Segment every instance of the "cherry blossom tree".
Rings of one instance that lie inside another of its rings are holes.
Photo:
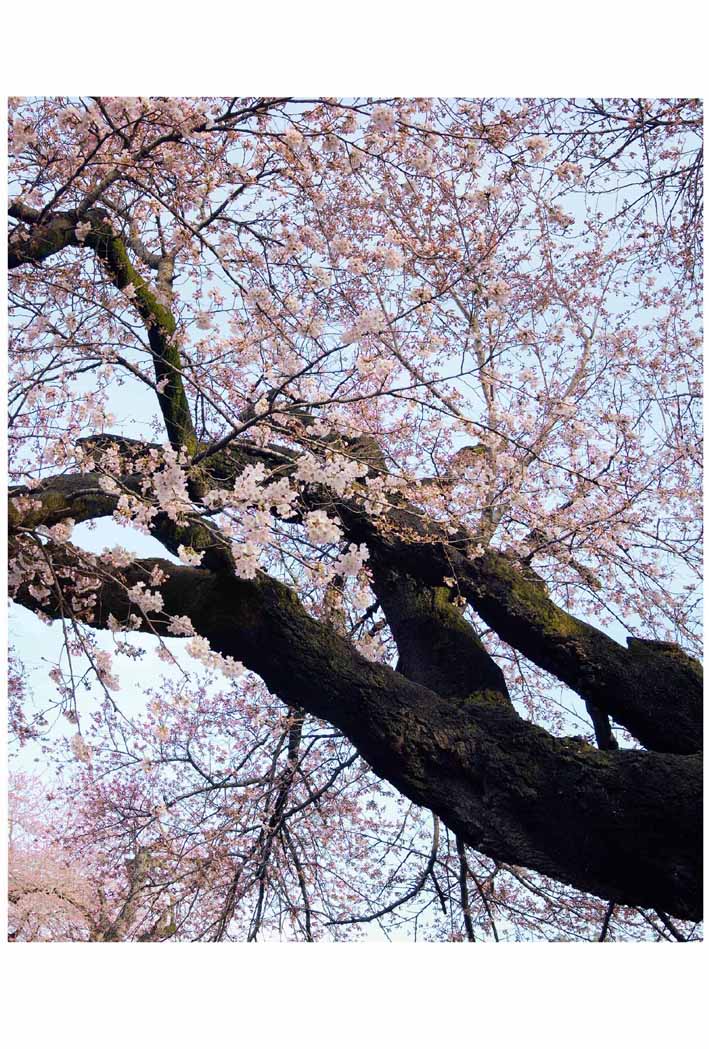
[[[175,931],[171,908],[154,920],[156,893],[150,889],[154,860],[150,849],[140,845],[126,864],[124,871],[119,871],[112,859],[94,847],[90,850],[70,847],[73,840],[65,808],[53,809],[54,794],[43,794],[41,782],[24,775],[16,775],[11,778],[9,790],[9,847],[8,851],[9,937],[11,941],[77,941],[108,942],[135,938],[145,941],[167,938]]]
[[[47,623],[60,619],[65,644],[41,712],[24,695],[21,669],[12,675],[11,723],[21,743],[39,742],[59,784],[40,837],[15,854],[18,938],[164,939],[350,938],[370,931],[439,939],[695,939],[701,914],[700,413],[702,107],[694,99],[95,98],[11,99],[9,496],[10,580],[13,599]],[[118,666],[136,660],[147,684],[141,703],[123,701]],[[122,525],[125,545],[90,551],[84,525]],[[144,535],[162,544],[161,558],[138,553]],[[47,711],[63,713],[68,732],[49,732]],[[152,421],[130,421],[133,404],[151,404]]]

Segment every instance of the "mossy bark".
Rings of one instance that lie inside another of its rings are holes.
[[[197,441],[182,376],[182,362],[176,335],[177,326],[171,311],[160,302],[155,291],[133,266],[123,242],[100,213],[93,213],[92,228],[85,241],[105,264],[116,287],[122,290],[132,284],[136,308],[145,324],[152,353],[159,402],[170,443],[176,449],[184,447],[191,456],[197,451]]]
[[[176,450],[184,446],[191,456],[197,451],[197,441],[182,376],[182,364],[176,333],[176,322],[171,312],[159,299],[155,290],[131,263],[123,240],[113,230],[107,212],[94,207],[82,215],[72,210],[56,214],[33,225],[18,227],[9,239],[8,268],[13,269],[29,262],[39,263],[67,247],[88,247],[104,264],[112,282],[120,291],[132,284],[136,309],[145,325],[152,354],[159,402],[170,443]],[[76,238],[76,227],[81,222],[90,222],[90,228],[81,242]],[[27,220],[33,209],[19,209],[15,216]]]
[[[245,662],[282,700],[327,720],[344,732],[377,774],[386,779],[417,804],[428,807],[469,844],[503,862],[525,866],[598,895],[631,904],[655,907],[682,918],[697,919],[701,912],[701,757],[627,751],[605,752],[553,736],[521,719],[494,689],[484,689],[459,699],[444,697],[384,666],[368,662],[345,640],[307,614],[292,591],[266,576],[252,581],[149,559],[126,571],[127,584],[146,579],[156,565],[167,575],[162,591],[167,614],[187,615],[217,651]],[[108,580],[99,590],[96,626],[105,625],[109,612],[124,618],[131,610],[123,588]],[[41,608],[52,616],[60,613],[51,595]],[[18,599],[29,608],[40,607],[27,590]]]
[[[627,648],[560,608],[550,597],[541,581],[532,571],[491,549],[477,559],[467,555],[468,536],[449,537],[402,499],[382,525],[369,519],[358,506],[340,502],[337,509],[348,541],[367,543],[372,557],[402,578],[414,580],[426,590],[440,590],[444,578],[453,576],[458,590],[497,634],[529,659],[563,681],[593,707],[626,727],[645,748],[670,753],[698,753],[703,747],[703,675],[701,665],[674,646],[660,646],[632,640]],[[293,466],[292,454],[238,444],[200,463],[202,486],[229,485],[248,462],[262,461],[275,470],[287,473]],[[66,504],[65,515],[78,518],[79,503]],[[306,497],[315,508],[319,498],[315,488]],[[57,486],[74,483],[80,488],[83,481],[60,478]],[[169,547],[169,529],[159,536]],[[425,615],[421,617],[421,631],[426,632]],[[55,517],[61,519],[61,499]],[[91,503],[86,503],[87,516],[91,516]],[[54,487],[54,480],[47,482],[47,489]]]
[[[482,557],[469,557],[467,535],[449,537],[402,499],[388,516],[386,531],[355,510],[340,509],[349,540],[365,543],[394,570],[428,587],[439,587],[445,577],[453,577],[459,591],[497,635],[536,664],[556,676],[586,700],[627,728],[646,749],[685,754],[700,752],[703,746],[703,677],[701,664],[680,652],[631,644],[627,649],[599,630],[563,610],[552,600],[537,574],[501,553],[488,549]]]

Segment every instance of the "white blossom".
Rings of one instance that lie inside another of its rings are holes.
[[[91,229],[91,222],[88,220],[82,223],[78,223],[75,229],[75,235],[78,242],[83,244],[87,236]]]
[[[191,566],[197,566],[201,564],[205,552],[197,552],[191,547],[186,547],[181,544],[178,547],[177,553],[179,558],[182,563]]]
[[[546,139],[540,136],[534,136],[526,140],[525,146],[534,161],[540,161],[545,157],[549,150],[549,144]]]
[[[385,268],[393,270],[399,269],[403,265],[404,257],[400,248],[394,245],[380,245],[374,251],[374,258]]]
[[[411,162],[414,169],[420,174],[427,174],[431,172],[433,168],[434,157],[430,150],[424,148],[417,151],[414,155]]]
[[[235,480],[233,491],[230,495],[230,502],[248,504],[258,503],[261,495],[261,482],[265,480],[266,471],[262,464],[248,465]]]
[[[503,279],[497,279],[489,283],[485,289],[488,296],[492,301],[499,304],[503,304],[509,299],[511,292],[510,286]]]
[[[163,598],[159,593],[151,591],[145,590],[145,583],[139,582],[131,588],[127,590],[127,595],[131,602],[136,605],[145,613],[153,611],[160,612],[163,608]]]
[[[345,576],[357,576],[361,570],[370,553],[364,543],[358,546],[350,545],[345,553],[342,553],[333,566],[335,573]]]
[[[246,579],[252,579],[256,577],[259,565],[259,549],[255,543],[248,541],[232,545],[232,554],[234,565],[234,572],[238,577]]]
[[[378,105],[373,108],[369,124],[369,130],[377,132],[387,132],[393,130],[395,126],[395,121],[394,114],[391,108],[385,105]]]
[[[235,679],[241,676],[245,670],[243,664],[228,656],[224,657],[212,651],[208,640],[202,637],[195,636],[188,643],[186,647],[189,655],[207,667],[221,672],[229,679]]]
[[[303,136],[295,127],[289,127],[282,135],[283,140],[293,151],[303,144]]]
[[[120,490],[119,486],[113,478],[102,475],[99,479],[98,484],[101,489],[108,494],[118,494]]]
[[[305,524],[308,535],[312,542],[318,544],[336,542],[341,538],[341,533],[340,529],[336,523],[328,517],[324,511],[319,510],[310,513],[305,516]]]
[[[107,548],[102,551],[101,557],[105,559],[115,567],[126,567],[134,562],[135,555],[126,550],[122,547],[118,545],[110,549]]]
[[[160,507],[172,520],[178,520],[179,516],[191,509],[191,502],[188,495],[186,475],[179,465],[174,452],[168,451],[166,455],[166,466],[153,476],[152,483],[154,492]]]
[[[74,519],[69,518],[52,526],[41,529],[47,536],[57,542],[66,542],[70,540],[75,524]]]
[[[75,759],[88,764],[91,760],[92,748],[84,740],[81,734],[77,733],[70,739],[70,746]]]
[[[193,636],[196,632],[190,620],[187,616],[172,616],[170,620],[168,627],[167,626],[168,633],[178,636]]]

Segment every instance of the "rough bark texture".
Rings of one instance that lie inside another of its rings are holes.
[[[701,908],[701,757],[637,752],[602,752],[574,740],[558,739],[518,717],[499,689],[483,688],[459,698],[444,697],[386,667],[368,662],[346,641],[307,615],[292,590],[266,577],[254,582],[148,559],[125,573],[130,586],[158,565],[168,578],[162,589],[167,614],[187,615],[217,651],[243,661],[282,699],[338,726],[351,740],[374,770],[417,803],[429,807],[469,844],[501,861],[529,867],[598,895],[640,905],[657,907],[683,918],[698,918]],[[99,589],[96,625],[104,625],[109,613],[124,618],[131,609],[123,587],[110,581]],[[52,597],[43,604],[43,611],[56,615],[60,610]],[[18,597],[29,608],[39,605],[25,590]]]
[[[463,535],[449,541],[408,505],[400,505],[390,516],[398,531],[386,537],[360,513],[344,514],[349,536],[355,541],[366,542],[394,568],[430,586],[439,586],[445,577],[453,577],[460,592],[496,634],[536,664],[556,676],[576,692],[624,726],[648,749],[679,753],[695,753],[703,748],[703,698],[701,665],[678,648],[631,643],[627,649],[597,629],[564,611],[551,599],[542,580],[530,568],[513,562],[510,558],[489,548],[482,557],[471,558],[467,552],[471,538]]]
[[[340,503],[339,514],[348,540],[367,543],[373,556],[401,576],[416,579],[425,586],[440,589],[444,578],[454,576],[459,592],[498,635],[537,665],[555,675],[589,703],[625,727],[647,749],[676,753],[695,753],[703,748],[703,677],[701,665],[678,648],[630,639],[627,648],[560,608],[549,596],[542,580],[531,570],[492,550],[473,560],[466,552],[471,537],[461,536],[449,541],[413,507],[400,501],[385,523],[373,522],[357,508]],[[23,522],[52,524],[69,515],[78,521],[97,516],[97,511],[110,514],[115,506],[98,487],[98,476],[71,475],[51,480],[31,496],[47,507]],[[293,464],[293,452],[257,449],[245,444],[208,460],[209,471],[199,467],[201,485],[230,484],[246,463],[259,461],[288,473]],[[170,540],[159,518],[155,527],[171,550]],[[123,481],[128,490],[135,490],[139,479],[130,475]],[[196,537],[191,544],[201,548]]]

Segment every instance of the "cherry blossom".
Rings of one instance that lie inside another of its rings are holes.
[[[37,747],[60,783],[46,807],[29,781],[14,790],[17,811],[42,810],[13,844],[11,898],[16,939],[344,939],[375,928],[433,939],[696,939],[695,809],[685,811],[697,773],[696,696],[701,648],[701,104],[696,99],[58,98],[11,99],[9,454],[10,594],[62,637],[45,667],[46,689],[30,696],[20,669],[11,672],[11,727],[16,746]],[[667,777],[668,755],[681,771],[682,791]],[[137,554],[147,536],[162,554]],[[125,687],[137,667],[142,691]]]

